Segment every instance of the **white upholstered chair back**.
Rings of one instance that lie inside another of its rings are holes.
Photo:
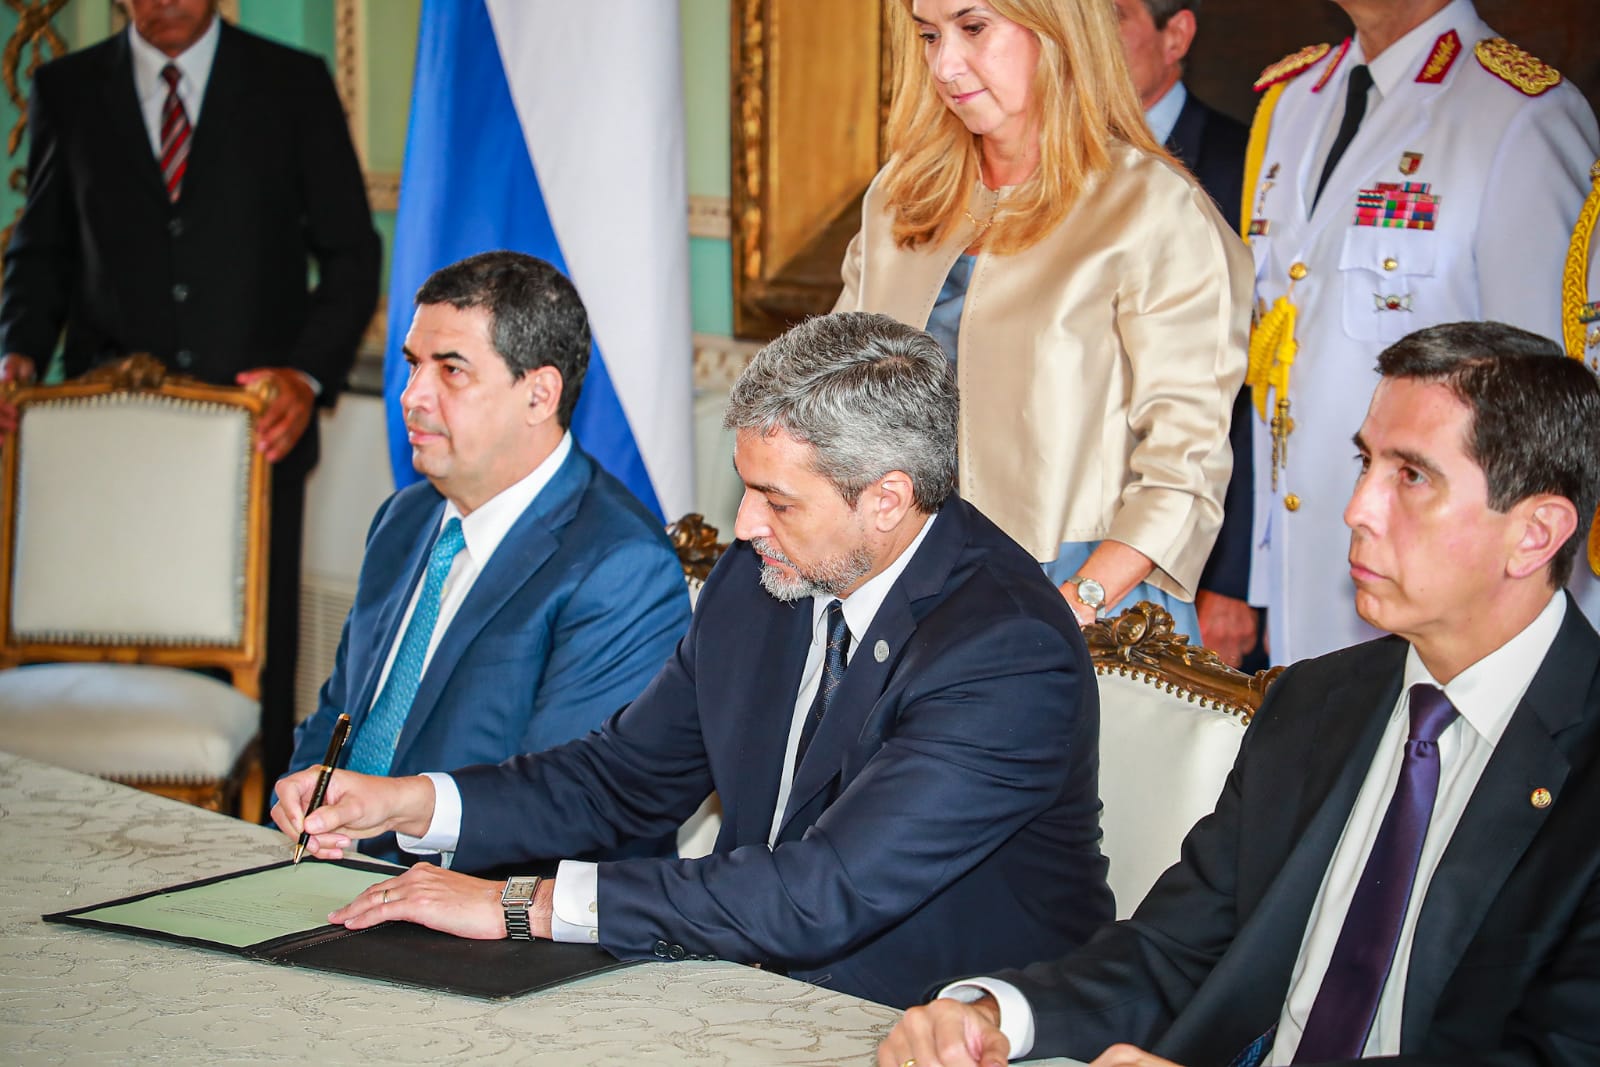
[[[1172,633],[1172,617],[1157,604],[1141,602],[1118,616],[1096,622],[1085,630],[1096,672],[1101,704],[1100,761],[1101,828],[1119,920],[1130,915],[1162,872],[1178,860],[1182,841],[1195,822],[1212,810],[1234,760],[1245,728],[1278,669],[1251,677],[1226,667],[1210,650],[1188,644],[1187,635]]]
[[[18,431],[5,446],[0,492],[0,668],[0,704],[0,745],[26,755],[221,807],[234,798],[223,795],[256,736],[263,637],[268,469],[253,445],[253,422],[266,405],[265,395],[167,377],[158,363],[137,356],[68,384],[11,389],[19,414]],[[232,680],[230,685],[177,668],[211,666]]]

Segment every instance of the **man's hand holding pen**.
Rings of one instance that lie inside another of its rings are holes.
[[[270,813],[275,824],[289,837],[297,840],[302,830],[309,834],[308,853],[319,859],[340,859],[353,842],[393,830],[417,836],[425,833],[433,817],[434,789],[431,780],[421,776],[393,778],[364,775],[341,769],[331,775],[322,806],[308,812],[321,768],[314,766],[281,779],[277,785],[278,802]]]
[[[433,782],[425,776],[390,778],[337,770],[329,778],[322,806],[307,811],[316,792],[320,767],[313,767],[281,779],[277,786],[278,801],[271,813],[274,823],[293,840],[306,831],[309,855],[326,860],[340,859],[355,841],[391,831],[422,837],[432,821],[435,799]],[[507,937],[501,895],[505,882],[476,878],[423,863],[393,879],[373,885],[349,904],[328,916],[330,922],[357,930],[388,921],[412,922],[461,937],[492,939]],[[528,912],[530,929],[536,937],[550,938],[554,879],[544,879]]]

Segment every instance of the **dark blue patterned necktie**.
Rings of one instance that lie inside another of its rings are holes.
[[[834,599],[827,608],[827,644],[822,671],[817,691],[804,723],[797,745],[793,767],[798,768],[831,702],[834,693],[842,680],[846,667],[846,655],[849,639],[849,633],[839,599]]]
[[[1393,797],[1378,831],[1300,1041],[1294,1064],[1359,1058],[1365,1046],[1394,957],[1441,776],[1437,740],[1458,713],[1440,688],[1420,683],[1410,689],[1410,732]]]

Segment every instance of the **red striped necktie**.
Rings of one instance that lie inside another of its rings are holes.
[[[160,72],[169,89],[161,111],[161,139],[160,162],[164,183],[171,201],[176,202],[179,198],[188,160],[191,135],[191,125],[178,90],[181,73],[175,65],[169,63]]]

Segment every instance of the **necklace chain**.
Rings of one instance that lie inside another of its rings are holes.
[[[964,215],[976,230],[970,242],[975,243],[985,234],[992,224],[997,213],[998,207],[999,189],[990,190],[990,205],[987,217],[980,221],[970,210],[964,210]]]

